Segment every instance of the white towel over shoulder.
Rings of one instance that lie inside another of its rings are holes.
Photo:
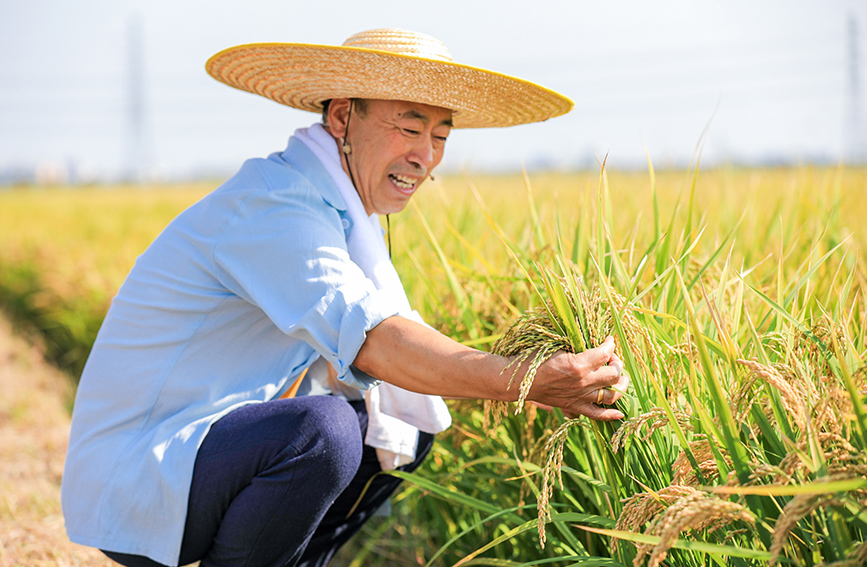
[[[368,430],[365,443],[376,448],[383,471],[414,461],[417,446],[419,430],[437,434],[450,426],[451,418],[446,404],[440,397],[415,393],[387,383],[383,383],[365,393],[369,417]],[[424,324],[419,314],[411,309],[402,284],[391,262],[383,239],[378,214],[367,215],[360,197],[342,167],[336,142],[320,123],[307,128],[297,130],[295,134],[320,160],[337,186],[347,206],[347,210],[353,225],[347,244],[350,257],[373,282],[378,289],[387,289],[403,303],[400,315]]]

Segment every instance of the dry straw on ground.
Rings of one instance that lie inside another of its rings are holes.
[[[39,351],[12,333],[9,323],[0,315],[0,457],[0,567],[76,567],[99,567],[114,565],[97,550],[76,545],[67,540],[60,508],[59,491],[69,429],[68,407],[70,396],[70,386],[68,378],[46,364]]]

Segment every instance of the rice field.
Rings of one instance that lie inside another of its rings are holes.
[[[726,169],[656,172],[656,171],[445,177],[425,187],[406,211],[391,218],[393,257],[411,301],[429,323],[459,341],[487,350],[528,331],[510,326],[524,320],[545,331],[530,339],[533,346],[582,350],[613,334],[633,384],[618,406],[627,415],[623,423],[601,424],[528,407],[509,407],[498,423],[479,402],[453,402],[454,426],[439,438],[427,464],[395,499],[393,516],[372,522],[339,561],[345,565],[831,565],[867,564],[867,368],[865,361],[867,170],[855,168]],[[49,357],[76,376],[111,297],[137,256],[170,219],[214,184],[179,187],[10,190],[0,192],[0,302],[19,319],[31,323],[47,338]]]

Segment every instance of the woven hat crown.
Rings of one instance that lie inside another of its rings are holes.
[[[397,29],[376,29],[357,33],[350,37],[343,43],[343,47],[352,47],[392,52],[403,55],[444,61],[453,62],[452,56],[446,46],[439,40],[431,36],[421,33]]]
[[[263,96],[288,106],[313,112],[321,112],[324,101],[337,98],[358,98],[409,101],[453,110],[454,128],[500,127],[540,121],[569,112],[574,104],[561,94],[526,80],[454,62],[449,51],[441,41],[421,33],[396,29],[377,29],[356,33],[339,46],[295,43],[261,43],[236,46],[219,52],[208,60],[206,68],[210,75],[227,85]]]

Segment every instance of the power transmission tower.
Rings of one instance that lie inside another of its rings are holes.
[[[854,12],[849,12],[847,26],[848,90],[848,107],[846,121],[846,156],[849,161],[857,163],[867,162],[867,125],[864,121],[864,115],[862,111],[862,105],[860,77],[861,72],[859,57],[858,21]]]
[[[147,142],[145,100],[143,29],[140,16],[136,13],[128,20],[127,37],[127,79],[125,112],[126,116],[123,167],[123,175],[126,180],[136,182],[142,181],[149,174],[150,164],[149,146]]]

